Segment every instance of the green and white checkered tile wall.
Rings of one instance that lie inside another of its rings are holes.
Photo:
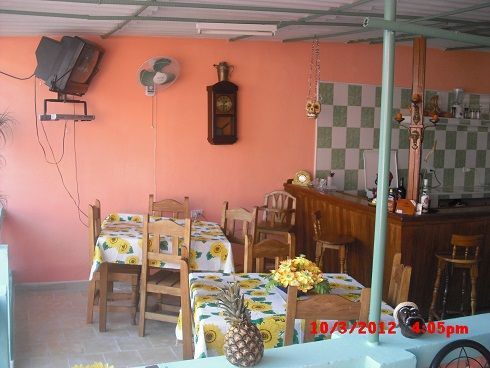
[[[317,120],[317,132],[316,177],[322,178],[327,176],[331,171],[335,172],[334,183],[337,189],[365,196],[364,183],[363,150],[379,149],[379,139],[381,87],[373,85],[321,82],[319,92],[322,103],[322,110]],[[431,126],[425,129],[421,168],[427,170],[434,169],[437,177],[441,183],[442,192],[451,192],[455,188],[460,188],[470,196],[475,186],[490,185],[490,122],[489,118],[490,102],[490,95],[465,94],[463,105],[480,108],[482,120],[471,119],[441,119],[435,128]],[[398,151],[398,170],[399,178],[408,176],[408,131],[393,122],[392,127],[391,148]],[[405,115],[409,116],[408,108],[410,103],[411,89],[395,87],[393,99],[393,115],[400,111]],[[454,100],[453,93],[427,90],[425,96],[426,104],[433,95],[439,95],[439,105],[442,111],[448,111]],[[430,175],[431,185],[436,185],[434,177]]]

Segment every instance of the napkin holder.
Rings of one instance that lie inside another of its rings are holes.
[[[415,215],[416,211],[416,205],[415,201],[407,199],[400,199],[397,201],[396,208],[396,213],[407,215]]]

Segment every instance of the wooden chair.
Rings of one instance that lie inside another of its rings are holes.
[[[262,218],[257,225],[257,240],[264,238],[271,234],[278,235],[284,235],[287,239],[287,234],[294,231],[295,222],[296,198],[287,192],[285,191],[274,191],[264,195],[264,205],[258,208],[263,212]]]
[[[287,258],[293,258],[295,255],[295,235],[291,233],[287,233],[289,242],[285,243],[276,239],[265,239],[255,244],[253,244],[251,236],[247,235],[245,239],[244,266],[244,272],[249,273],[253,272],[253,260],[256,259],[256,268],[255,272],[264,273],[264,258],[270,258],[275,259],[275,269],[279,268],[279,262]]]
[[[258,208],[255,206],[251,212],[243,208],[229,209],[227,201],[224,201],[222,209],[221,224],[221,228],[227,238],[231,243],[236,272],[242,272],[244,267],[244,248],[246,235],[250,235],[252,243],[255,243],[257,220],[257,214]]]
[[[179,225],[169,219],[155,222],[149,222],[149,216],[144,220],[143,237],[143,264],[141,274],[139,336],[144,336],[146,319],[177,323],[178,315],[173,315],[147,311],[147,298],[149,293],[168,295],[180,297],[182,318],[183,340],[183,353],[184,359],[192,359],[192,333],[189,285],[189,264],[188,259],[191,237],[191,219],[185,219],[184,225]],[[172,253],[160,253],[160,237],[172,237]],[[175,264],[179,269],[162,268],[151,266],[162,262]],[[179,237],[182,241],[179,246]],[[152,269],[157,272],[151,273]]]
[[[149,198],[149,211],[150,215],[157,216],[167,216],[173,218],[191,218],[190,212],[189,197],[184,197],[183,203],[173,199],[165,199],[158,201],[154,202],[154,195],[150,193]]]
[[[399,303],[408,301],[409,292],[412,268],[408,266],[401,264],[401,253],[396,253],[393,259],[391,276],[389,285],[389,289],[387,298],[385,298],[385,302],[391,306],[396,307]]]
[[[461,235],[453,234],[451,238],[451,253],[441,253],[435,254],[438,262],[436,277],[434,284],[433,294],[429,314],[429,320],[438,319],[444,319],[446,314],[446,305],[451,275],[454,269],[462,269],[462,284],[461,293],[462,297],[459,314],[466,315],[465,311],[466,287],[467,273],[469,270],[471,286],[470,302],[472,315],[476,314],[477,298],[477,293],[476,286],[478,274],[478,264],[480,260],[480,246],[483,240],[483,235]],[[438,293],[443,269],[445,269],[445,282],[442,301],[442,307],[440,315],[436,308]]]
[[[325,249],[330,249],[338,251],[339,259],[339,267],[340,273],[347,273],[347,259],[348,245],[355,243],[355,238],[349,235],[342,234],[333,236],[326,234],[322,224],[322,215],[320,211],[317,211],[312,214],[313,220],[313,224],[315,247],[315,262],[321,269],[323,264],[323,257]]]
[[[304,336],[304,342],[312,342],[314,337],[310,332],[310,323],[319,320],[328,320],[345,321],[358,320],[363,322],[367,322],[368,318],[370,293],[370,289],[366,288],[361,291],[361,298],[360,302],[353,302],[339,295],[329,294],[313,295],[303,300],[298,300],[297,295],[297,287],[289,287],[287,296],[286,327],[284,338],[284,346],[291,345],[293,340],[295,323],[295,319],[305,319]]]
[[[99,328],[102,333],[106,328],[106,318],[107,310],[110,312],[129,312],[131,316],[131,322],[135,325],[136,313],[138,298],[139,275],[141,268],[139,265],[129,265],[103,262],[99,268],[106,268],[104,274],[108,280],[101,280],[101,274],[100,269],[93,274],[93,278],[89,281],[86,322],[93,323],[93,315],[94,307],[99,307]],[[96,243],[101,231],[101,218],[100,201],[96,200],[94,205],[89,205],[88,218],[89,234],[88,238],[89,256],[90,266],[93,263],[94,253]],[[120,282],[129,284],[131,288],[131,292],[127,293],[122,292],[114,293],[113,288],[113,282]]]

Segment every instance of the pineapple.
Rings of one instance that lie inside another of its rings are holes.
[[[247,367],[255,365],[259,363],[263,356],[264,346],[261,334],[256,325],[251,322],[251,317],[250,312],[246,307],[243,295],[240,295],[240,288],[237,282],[230,284],[228,288],[224,288],[217,296],[218,305],[222,308],[225,319],[230,326],[224,338],[224,350],[226,358],[234,365],[242,367]]]

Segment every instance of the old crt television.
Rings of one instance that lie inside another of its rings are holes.
[[[62,95],[74,95],[81,96],[85,94],[92,79],[98,70],[99,64],[104,52],[102,48],[95,44],[78,37],[65,36],[59,41],[54,40],[47,37],[42,38],[36,50],[37,67],[34,74],[39,78],[43,80],[50,90],[58,93]]]

